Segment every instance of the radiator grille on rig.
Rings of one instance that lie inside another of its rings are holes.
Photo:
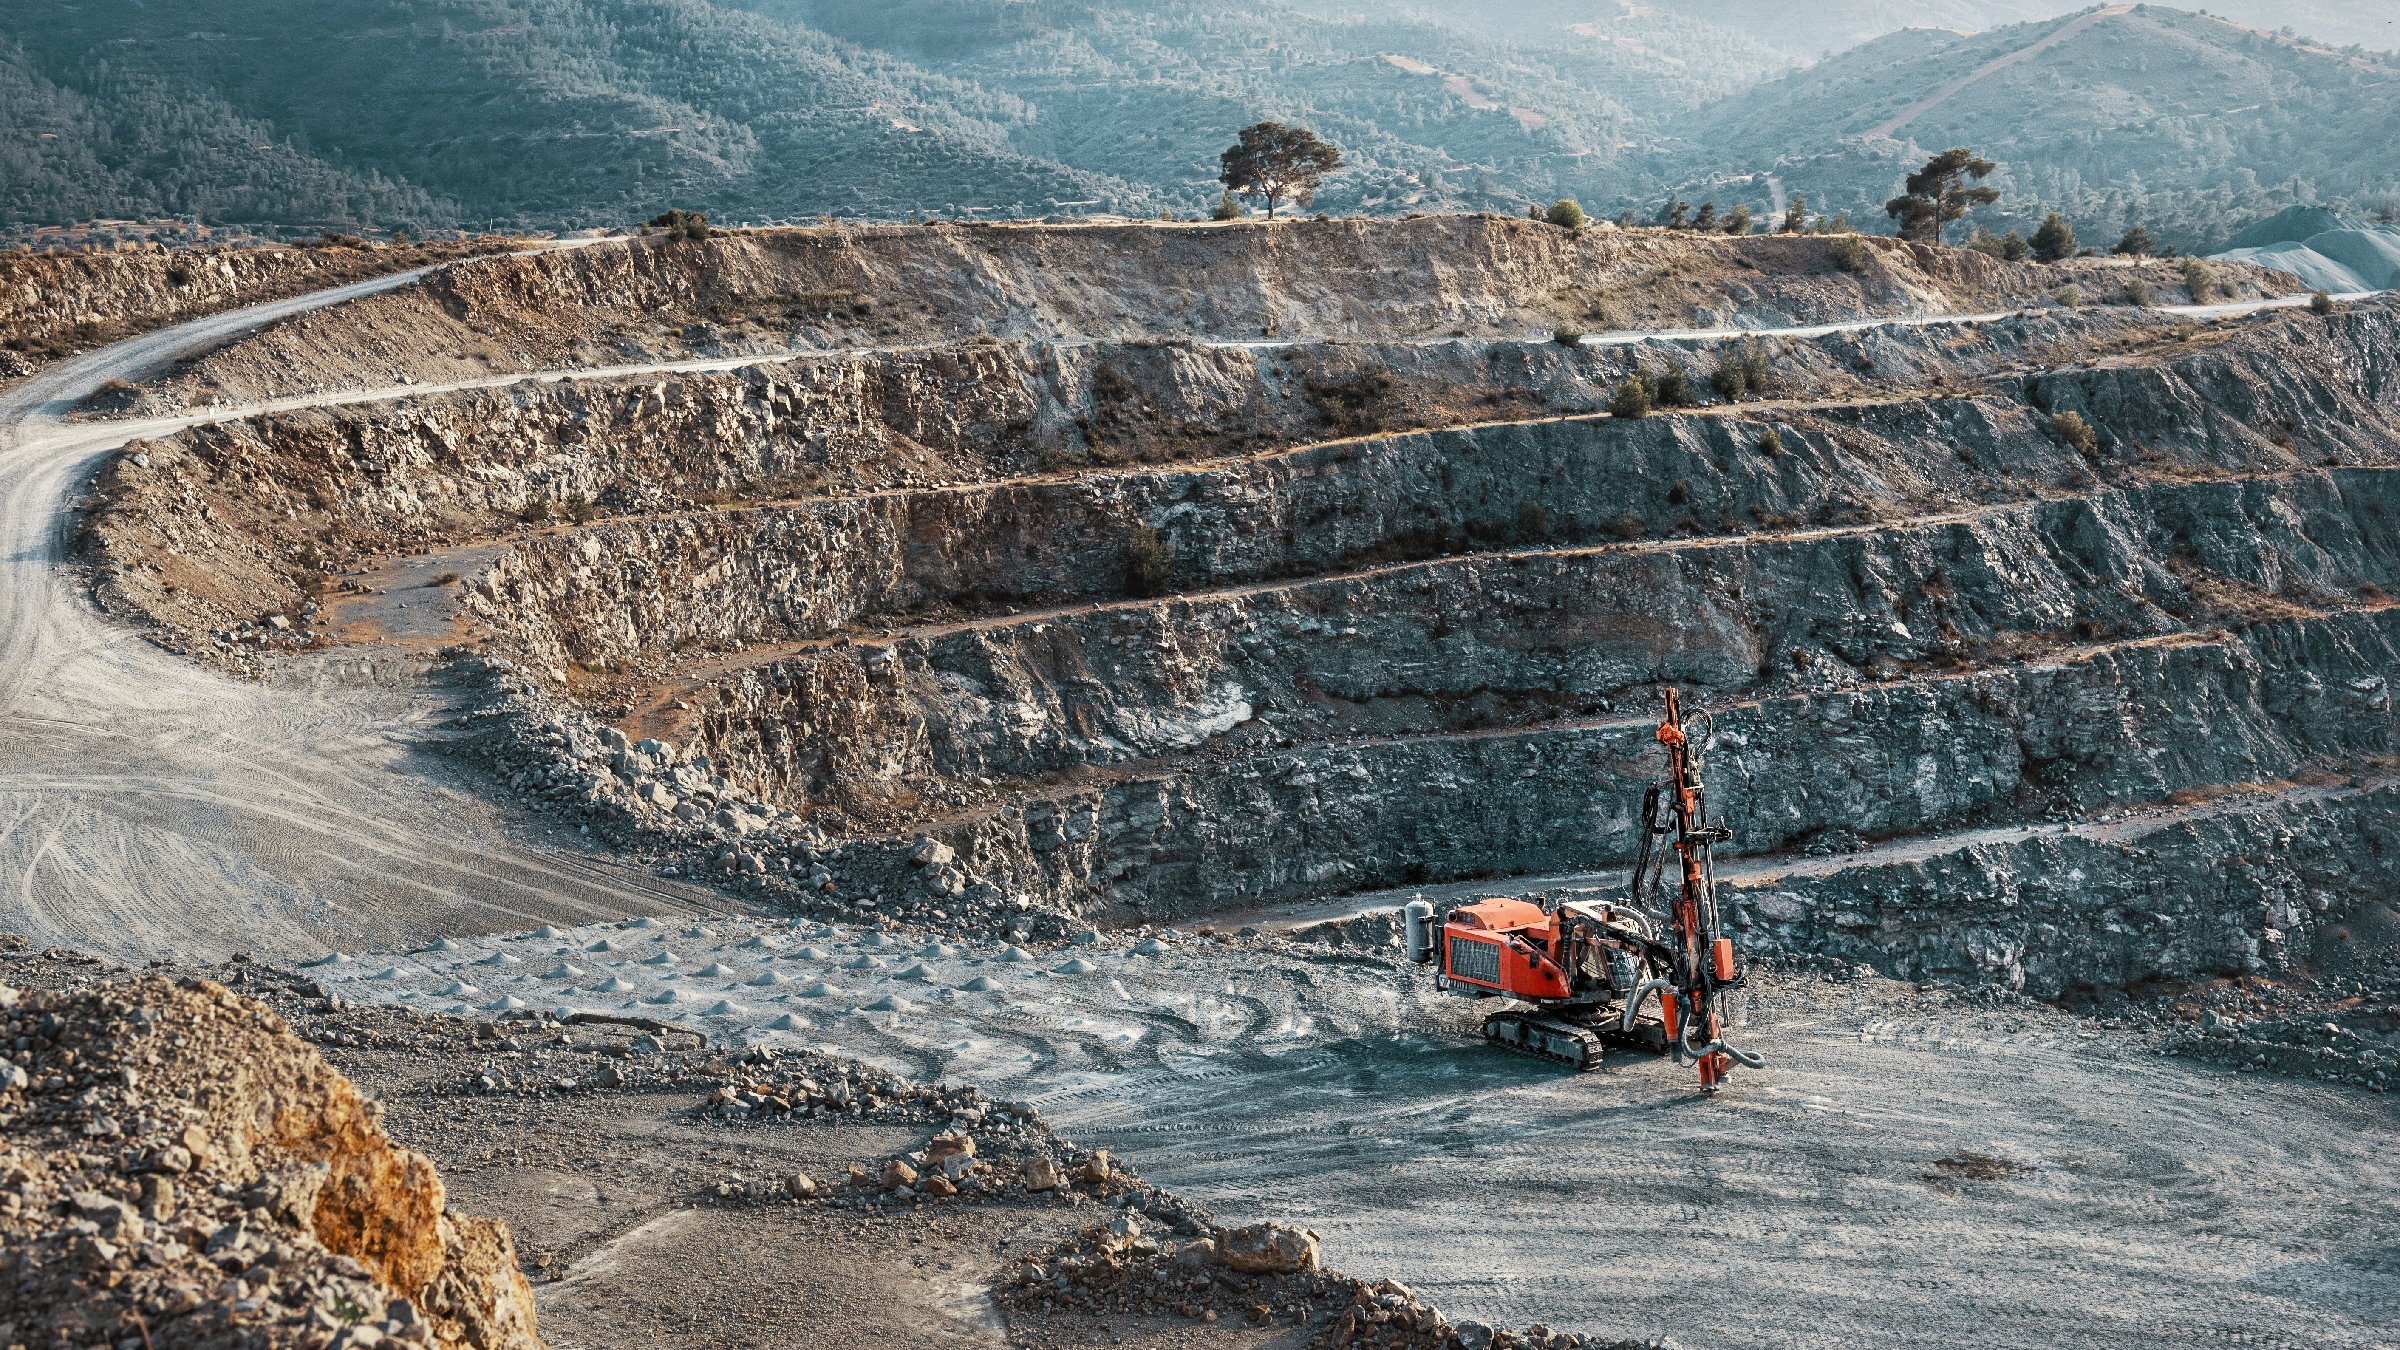
[[[1498,944],[1453,936],[1449,940],[1448,970],[1453,977],[1497,984],[1501,975]]]

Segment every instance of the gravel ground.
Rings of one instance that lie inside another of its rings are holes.
[[[1045,953],[850,926],[733,921],[682,927],[648,921],[352,959],[311,970],[343,996],[491,1016],[545,1006],[676,1018],[733,1044],[826,1047],[932,1080],[967,1081],[1032,1102],[1061,1129],[1236,1223],[1274,1218],[1316,1230],[1339,1268],[1401,1279],[1455,1316],[1626,1339],[1671,1335],[1689,1345],[1844,1345],[1887,1334],[1959,1345],[2121,1345],[2168,1333],[2187,1339],[2285,1338],[2307,1345],[2384,1345],[2400,1291],[2389,1257],[2400,1234],[2393,1099],[2370,1089],[2230,1071],[2166,1053],[2169,1006],[2104,1019],[1867,979],[1788,976],[1763,983],[1738,1034],[1771,1062],[1712,1100],[1695,1095],[1687,1070],[1639,1056],[1581,1078],[1489,1050],[1471,1034],[1477,1008],[1433,995],[1419,970],[1376,950],[1157,934],[1098,935]],[[1693,1271],[1708,1271],[1709,1297],[1692,1297]]]

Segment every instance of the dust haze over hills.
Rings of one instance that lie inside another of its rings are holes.
[[[1239,127],[1265,116],[1301,122],[1339,143],[1350,161],[1317,201],[1327,211],[1506,210],[1570,195],[1607,214],[1654,211],[1670,192],[1766,212],[1791,192],[1878,229],[1896,177],[1930,149],[1972,144],[2002,163],[1995,229],[2065,209],[2092,242],[2137,220],[2179,247],[2209,247],[2288,206],[2328,202],[2370,213],[2400,192],[2399,0],[2217,0],[2224,20],[2160,6],[2115,7],[2083,23],[2059,0],[1838,0],[1803,6],[1748,0],[559,0],[268,0],[209,12],[125,0],[41,1],[0,37],[0,226],[179,216],[295,229],[539,227],[624,223],[679,204],[731,221],[1200,211],[1216,201],[1215,156]]]

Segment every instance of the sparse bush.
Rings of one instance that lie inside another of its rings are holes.
[[[171,264],[166,270],[165,277],[170,285],[177,288],[189,287],[195,279],[195,274],[189,266],[180,262]]]
[[[1772,367],[1764,347],[1755,339],[1747,338],[1722,353],[1708,379],[1713,389],[1726,401],[1737,402],[1763,394],[1771,378]]]
[[[2196,303],[2205,302],[2215,294],[2216,286],[2214,276],[2206,264],[2195,258],[2185,260],[2182,269],[2184,283],[2192,301]]]
[[[1515,507],[1514,533],[1518,542],[1528,544],[1541,542],[1550,538],[1550,523],[1549,514],[1545,508],[1530,500],[1520,500]]]
[[[1222,195],[1219,202],[1211,213],[1211,219],[1218,221],[1226,221],[1240,219],[1244,214],[1243,207],[1229,191]]]
[[[1129,595],[1140,597],[1154,597],[1165,593],[1170,579],[1171,562],[1166,544],[1156,530],[1146,525],[1135,529],[1127,544],[1125,554],[1125,587]]]
[[[1402,410],[1397,397],[1397,385],[1387,373],[1377,370],[1358,372],[1343,378],[1312,376],[1303,382],[1307,397],[1328,429],[1345,436],[1370,434],[1388,429],[1398,421]]]
[[[1693,407],[1697,401],[1689,376],[1679,364],[1669,361],[1653,382],[1656,402],[1663,407]]]
[[[1752,214],[1748,205],[1738,206],[1726,217],[1722,227],[1724,234],[1740,236],[1749,234],[1752,222]]]
[[[649,221],[649,226],[663,229],[670,238],[704,240],[711,235],[709,220],[705,213],[688,211],[678,208],[672,208]]]
[[[1666,498],[1668,504],[1680,506],[1688,503],[1691,494],[1687,480],[1678,479],[1672,483]]]
[[[530,498],[518,510],[517,514],[523,522],[536,524],[548,521],[552,515],[551,503],[546,498]]]
[[[1632,513],[1624,513],[1609,523],[1609,531],[1620,540],[1630,541],[1642,538],[1648,533],[1648,527],[1641,517]]]
[[[1613,416],[1623,418],[1640,418],[1649,415],[1655,405],[1656,395],[1648,376],[1637,368],[1621,382],[1610,401],[1609,410]]]
[[[2337,310],[2337,304],[2326,290],[2319,289],[2312,294],[2309,304],[2311,312],[2320,317],[2330,316]]]
[[[1581,346],[1584,335],[1582,330],[1569,326],[1561,326],[1553,330],[1552,342],[1565,347],[1572,348]]]
[[[1831,260],[1838,269],[1847,273],[1856,273],[1862,270],[1866,264],[1869,250],[1862,237],[1855,234],[1843,234],[1833,239],[1830,248]]]
[[[438,588],[457,585],[460,580],[460,574],[455,571],[443,571],[432,579],[431,585]]]
[[[2072,282],[2060,288],[2056,295],[2057,303],[2070,308],[2080,307],[2083,303],[2083,297],[2079,286]]]
[[[1546,214],[1547,223],[1570,230],[1580,230],[1587,225],[1587,216],[1580,204],[1572,199],[1562,198],[1549,207]]]
[[[2013,229],[2002,236],[1999,242],[1999,255],[2005,262],[2023,262],[2030,256],[2031,247],[2026,239],[2017,231]]]
[[[566,515],[576,524],[585,524],[596,518],[599,513],[597,505],[591,498],[581,495],[576,495],[568,498],[565,504]]]
[[[2158,253],[2158,246],[2145,227],[2137,224],[2128,229],[2111,251],[2118,256],[2142,257]]]
[[[1807,205],[1805,197],[1796,195],[1791,198],[1782,223],[1782,232],[1795,234],[1804,232],[1807,227]]]
[[[2148,307],[2152,302],[2153,298],[2146,281],[2138,276],[2127,281],[2123,294],[2124,303],[2139,307]]]
[[[1760,453],[1770,458],[1780,457],[1786,451],[1778,430],[1772,426],[1762,431],[1756,440],[1755,447]]]
[[[2053,430],[2072,448],[2087,458],[2095,457],[2099,450],[2099,442],[2095,431],[2080,413],[2073,411],[2063,411],[2052,416],[2051,423]]]
[[[2072,227],[2056,212],[2048,214],[2031,241],[2034,260],[2046,264],[2053,264],[2077,255],[2079,246]]]

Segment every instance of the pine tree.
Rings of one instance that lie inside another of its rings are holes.
[[[2032,255],[2035,261],[2046,264],[2053,264],[2077,255],[2078,244],[2074,231],[2059,213],[2053,212],[2048,214],[2031,241]]]
[[[1943,229],[1950,223],[1964,218],[1973,206],[1994,204],[2000,197],[1996,189],[1968,185],[1970,180],[1978,184],[1996,170],[1996,164],[1963,147],[1953,148],[1929,159],[1923,168],[1907,177],[1903,194],[1886,202],[1887,215],[1899,221],[1901,237],[1917,242],[1940,243]]]
[[[1795,195],[1790,201],[1783,219],[1782,228],[1785,233],[1803,233],[1806,227],[1807,215],[1807,206],[1805,198]]]

